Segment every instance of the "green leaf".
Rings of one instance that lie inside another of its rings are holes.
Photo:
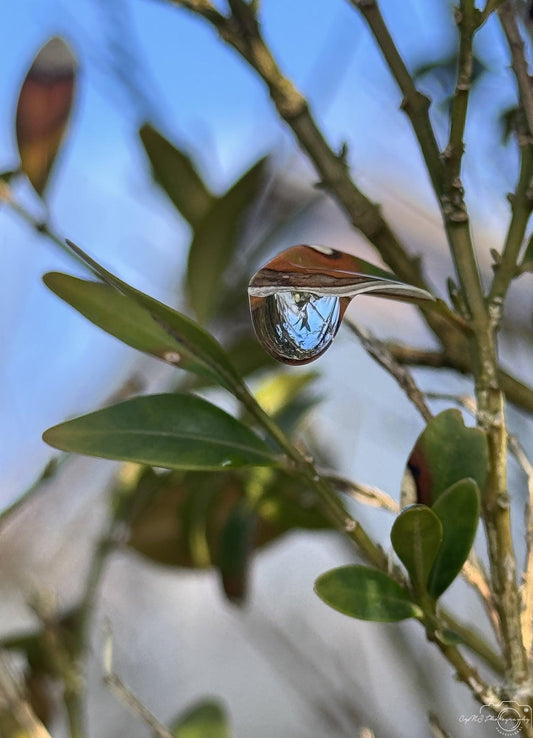
[[[174,469],[205,470],[248,466],[266,466],[275,464],[277,458],[264,442],[239,421],[203,399],[192,395],[169,394],[138,397],[63,423],[47,430],[42,438],[52,446],[63,450],[110,459],[121,460]]]
[[[230,512],[220,534],[218,556],[218,566],[223,588],[227,598],[237,604],[242,603],[246,596],[250,558],[253,549],[254,537],[257,526],[257,514],[245,503],[234,507]]]
[[[196,226],[189,253],[187,276],[187,288],[190,303],[200,323],[205,323],[212,315],[221,291],[223,273],[231,261],[238,244],[238,237],[244,214],[248,208],[258,196],[264,184],[267,162],[267,158],[263,158],[252,167],[232,188],[216,201],[201,221]]]
[[[264,380],[260,385],[255,393],[256,399],[266,413],[273,416],[285,409],[288,404],[302,391],[318,378],[318,373],[312,371],[308,372],[295,372],[289,373],[281,372],[277,372]]]
[[[267,377],[259,386],[255,393],[256,398],[265,411],[274,419],[279,427],[288,435],[294,432],[305,417],[318,403],[320,398],[314,396],[308,391],[311,385],[319,376],[317,372],[294,373],[283,373],[278,370],[275,374]]]
[[[439,497],[432,508],[441,521],[443,533],[442,542],[431,571],[428,583],[428,591],[435,599],[443,593],[459,574],[465,562],[472,547],[476,533],[480,514],[480,496],[478,487],[474,479],[465,479],[456,483]]]
[[[271,369],[269,370],[279,369],[279,365],[263,349],[255,337],[250,335],[238,337],[231,345],[225,347],[228,358],[235,369],[241,377],[245,378],[262,370]],[[187,384],[187,390],[196,390],[210,385],[212,380],[191,377],[190,383]]]
[[[193,321],[171,308],[127,284],[105,269],[75,244],[67,239],[68,245],[90,268],[101,279],[146,310],[152,318],[179,346],[179,356],[173,357],[172,363],[182,367],[184,358],[192,363],[187,367],[203,376],[207,375],[218,383],[226,387],[232,393],[236,385],[241,385],[242,381],[223,349],[213,337]]]
[[[21,167],[38,194],[42,197],[48,183],[50,174],[63,138],[70,114],[74,92],[76,69],[76,60],[70,48],[62,38],[53,36],[40,50],[34,60],[20,90],[16,115],[16,131]]]
[[[175,721],[170,725],[170,731],[175,738],[230,738],[231,735],[226,714],[224,709],[218,700],[206,699],[194,704]]]
[[[416,486],[418,502],[430,506],[451,486],[462,479],[473,478],[481,491],[485,487],[488,467],[488,449],[486,436],[482,430],[465,426],[461,412],[456,409],[448,409],[431,419],[417,441],[408,461],[408,468],[412,475]]]
[[[219,380],[204,364],[196,360],[194,354],[184,349],[183,343],[176,340],[157,323],[148,311],[136,302],[109,285],[81,279],[61,273],[48,273],[42,278],[47,287],[98,327],[132,347],[211,380]]]
[[[391,532],[391,541],[395,551],[409,573],[413,585],[417,591],[425,591],[427,580],[442,540],[442,526],[438,517],[432,509],[424,505],[414,505],[403,510],[394,522]]]
[[[393,622],[412,617],[418,617],[421,613],[420,609],[412,600],[408,591],[386,574],[381,571],[357,565],[351,565],[333,569],[321,575],[315,582],[315,591],[322,600],[335,610],[354,618],[379,622]]]
[[[221,552],[220,539],[228,517],[236,506],[245,504],[253,507],[257,514],[256,530],[253,541],[254,548],[260,548],[278,539],[289,531],[297,529],[316,530],[331,529],[331,524],[324,516],[317,502],[309,498],[309,490],[304,481],[273,467],[256,467],[236,472],[173,472],[157,475],[150,467],[144,470],[135,489],[119,502],[123,517],[128,522],[131,533],[128,545],[154,562],[170,566],[193,568],[204,568],[211,565],[218,566]]]
[[[197,172],[193,163],[189,156],[170,142],[158,131],[149,124],[145,124],[140,128],[139,133],[143,145],[151,164],[154,179],[162,188],[183,217],[193,226],[199,222],[210,208],[215,199]]]
[[[234,474],[226,472],[196,472],[155,474],[152,469],[146,469],[135,490],[123,502],[121,506],[130,529],[128,545],[152,561],[164,565],[191,568],[206,568],[214,563],[214,541],[218,541],[219,532],[229,509],[241,498],[240,488],[235,483]]]

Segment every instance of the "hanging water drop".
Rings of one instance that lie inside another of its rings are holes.
[[[401,281],[394,275],[353,255],[322,246],[297,245],[281,252],[252,276],[248,289],[252,319],[257,336],[263,346],[275,359],[290,364],[302,364],[310,362],[322,355],[333,341],[348,304],[355,296],[366,293],[378,296],[417,302],[435,299],[427,291]]]
[[[340,299],[334,295],[321,296],[306,292],[279,291],[266,296],[250,296],[252,318],[256,334],[265,348],[274,358],[285,362],[298,364],[312,361],[322,354],[330,345],[338,329],[340,322]]]

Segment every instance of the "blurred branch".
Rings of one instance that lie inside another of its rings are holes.
[[[509,436],[509,445],[515,457],[526,475],[528,492],[528,499],[525,509],[526,547],[526,558],[522,580],[522,597],[523,601],[522,620],[522,631],[526,649],[530,654],[533,643],[533,465],[519,441],[515,436]]]
[[[433,712],[428,712],[428,718],[429,724],[434,738],[451,738],[450,734],[444,730],[437,715]]]
[[[386,493],[378,488],[350,480],[332,471],[321,469],[320,472],[327,480],[344,493],[349,495],[354,499],[364,504],[374,507],[379,507],[394,513],[398,514],[400,510],[399,504],[391,497]]]
[[[517,264],[526,229],[533,207],[533,87],[527,64],[525,45],[517,23],[515,5],[508,0],[500,7],[498,14],[503,31],[506,36],[512,59],[512,67],[517,81],[520,103],[528,130],[518,136],[521,154],[521,162],[519,179],[514,195],[510,196],[512,215],[501,258],[495,267],[495,274],[489,295],[490,307],[492,311],[492,318],[496,327],[500,322],[505,296],[512,280],[517,274]]]
[[[508,0],[487,0],[486,4],[484,8],[481,13],[482,23],[496,10],[504,3]]]
[[[41,489],[44,484],[54,477],[57,472],[71,456],[67,452],[57,457],[53,457],[47,464],[37,479],[11,504],[0,512],[0,533],[7,523],[12,517],[14,513],[18,510]]]
[[[46,221],[40,221],[14,199],[9,184],[0,176],[0,204],[3,202],[8,206],[32,227],[35,231],[48,237],[57,247],[80,265],[87,271],[87,267],[81,259],[73,252],[69,249],[64,240],[54,232]]]
[[[424,395],[418,387],[412,375],[406,367],[399,363],[388,349],[387,344],[379,340],[370,331],[361,328],[349,318],[345,318],[345,322],[348,327],[356,336],[363,347],[372,358],[389,373],[403,390],[408,398],[418,410],[427,423],[433,416],[424,399]]]
[[[348,0],[359,11],[368,25],[403,96],[401,107],[410,119],[413,129],[419,143],[435,192],[439,193],[442,186],[443,167],[438,145],[429,116],[430,99],[418,90],[395,44],[382,16],[377,0]]]
[[[533,94],[532,83],[527,64],[525,45],[517,23],[515,5],[511,0],[507,0],[499,6],[498,16],[511,53],[512,66],[517,82],[521,107],[523,108],[527,124],[530,143],[533,139]]]
[[[476,590],[479,596],[495,633],[499,641],[501,641],[501,632],[499,618],[494,603],[490,587],[490,583],[485,570],[478,558],[473,548],[469,556],[462,569],[462,575],[466,582]]]
[[[113,669],[113,644],[111,631],[108,625],[104,644],[103,657],[103,677],[105,682],[116,696],[132,713],[138,717],[160,738],[175,738],[165,725],[160,722],[151,712],[122,681]]]
[[[4,738],[52,738],[44,725],[38,720],[26,698],[23,690],[21,677],[16,672],[6,653],[0,652],[0,735]]]
[[[456,368],[454,364],[444,351],[420,349],[390,341],[385,344],[387,349],[395,361],[403,365],[408,365],[435,368]]]

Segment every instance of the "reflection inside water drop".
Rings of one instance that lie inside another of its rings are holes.
[[[255,330],[259,339],[267,351],[276,359],[290,363],[305,363],[318,357],[328,348],[338,329],[340,321],[340,299],[333,295],[319,295],[298,291],[279,291],[266,296],[254,296],[250,298],[252,315]]]

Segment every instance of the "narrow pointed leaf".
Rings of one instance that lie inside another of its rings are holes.
[[[21,88],[18,101],[16,119],[16,134],[22,169],[39,195],[43,195],[68,122],[74,93],[76,62],[74,55],[64,40],[55,36],[43,46],[35,58]]]
[[[439,497],[432,508],[441,521],[443,533],[442,542],[431,571],[428,583],[428,590],[433,597],[438,597],[443,593],[459,574],[468,556],[473,544],[478,525],[480,513],[480,498],[478,486],[473,479],[465,479],[456,483]]]
[[[143,145],[151,164],[154,179],[162,188],[183,217],[193,226],[199,222],[209,209],[215,200],[196,170],[194,164],[188,155],[168,141],[162,134],[149,124],[145,124],[140,129],[139,134]]]
[[[190,303],[200,323],[205,323],[212,315],[222,288],[222,276],[231,261],[237,247],[239,231],[242,226],[243,217],[249,207],[258,196],[264,183],[267,164],[267,159],[263,158],[258,162],[229,190],[221,197],[217,199],[209,211],[195,228],[193,240],[190,246],[187,274],[187,286]]]
[[[67,240],[68,245],[90,268],[98,276],[106,283],[128,297],[147,311],[153,319],[179,346],[179,356],[174,358],[173,363],[180,367],[182,355],[202,366],[202,370],[194,369],[203,375],[207,374],[232,392],[236,384],[240,385],[242,381],[220,344],[209,334],[196,323],[177,311],[132,287],[105,269],[75,244]]]
[[[230,738],[231,735],[227,717],[224,709],[218,700],[206,699],[193,705],[176,720],[172,724],[170,728],[172,735],[176,738]]]
[[[431,419],[416,442],[408,462],[408,468],[413,476],[417,491],[417,502],[431,506],[451,486],[462,479],[473,478],[481,491],[485,487],[488,465],[488,450],[486,436],[481,429],[466,427],[459,409],[448,409]]]
[[[129,461],[166,468],[196,470],[223,469],[251,465],[273,465],[277,460],[266,444],[244,425],[217,407],[198,397],[191,395],[170,394],[138,397],[66,422],[51,428],[43,434],[43,439],[52,446],[64,450],[103,458]]]
[[[408,591],[382,571],[356,565],[333,569],[321,575],[315,582],[315,592],[327,604],[334,609],[353,618],[379,622],[393,622],[420,615],[420,609],[412,600]]]
[[[437,515],[429,507],[422,505],[414,505],[411,507],[404,509],[396,519],[391,530],[391,541],[395,551],[409,573],[412,582],[416,590],[421,591],[425,590],[427,580],[442,540],[442,525]]]
[[[47,287],[94,324],[133,348],[155,356],[175,366],[195,373],[218,384],[219,378],[190,352],[184,349],[183,343],[175,339],[158,324],[147,310],[130,298],[107,284],[85,280],[61,273],[49,273],[43,276],[43,280]]]
[[[218,550],[218,566],[224,592],[227,598],[238,605],[243,602],[246,596],[251,553],[253,549],[254,537],[257,526],[257,516],[247,503],[235,506],[229,514],[220,535]]]

